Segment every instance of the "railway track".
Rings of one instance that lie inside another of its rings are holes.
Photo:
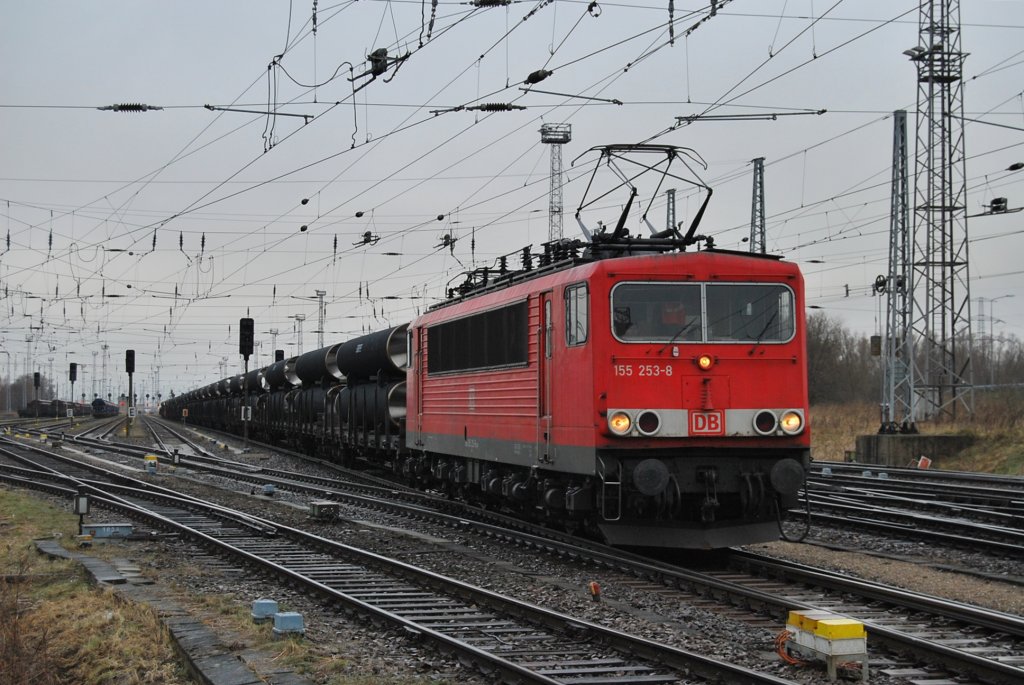
[[[1024,496],[1024,479],[1018,476],[973,472],[936,470],[829,461],[814,461],[811,466],[811,477],[822,477],[825,470],[830,472],[829,479],[836,480],[846,478],[856,482],[875,482],[881,487],[912,489],[920,494],[951,492],[966,498],[977,496],[982,502],[990,500],[993,494],[1006,493],[1012,498],[1019,500]]]
[[[735,569],[724,575],[700,574],[598,546],[584,546],[581,541],[542,530],[525,533],[526,524],[515,520],[519,532],[498,525],[429,510],[420,503],[392,502],[383,497],[347,494],[342,499],[355,506],[382,509],[495,538],[580,562],[584,561],[637,578],[652,580],[657,586],[681,592],[676,601],[698,598],[749,608],[783,619],[788,609],[842,606],[841,613],[866,622],[873,644],[883,641],[895,654],[908,653],[937,667],[961,674],[974,674],[981,683],[1019,682],[1024,673],[1014,655],[1022,654],[1020,618],[934,600],[930,604],[919,597],[907,602],[910,593],[897,589],[887,589],[863,582],[853,585],[835,574],[804,575],[787,580],[790,586],[779,585],[781,562],[764,562],[755,570],[752,556],[735,562]],[[899,665],[901,657],[893,656],[888,662]],[[765,593],[765,582],[776,583]],[[836,600],[853,596],[861,600]],[[880,610],[877,603],[885,601],[885,608]]]
[[[392,559],[273,522],[178,495],[131,486],[72,479],[50,469],[31,478],[28,468],[4,477],[11,482],[69,496],[79,490],[90,494],[95,505],[106,507],[190,539],[208,549],[342,606],[347,614],[381,622],[453,655],[485,674],[510,683],[634,683],[719,682],[782,685],[790,681],[644,639],[516,600]]]
[[[1008,558],[1024,558],[1024,531],[1014,528],[974,522],[960,518],[949,517],[943,518],[870,503],[873,499],[863,500],[842,495],[829,496],[818,494],[811,494],[811,520],[819,525],[829,529],[840,528],[867,529],[898,538],[929,541],[963,549],[974,550]]]
[[[1007,520],[1005,515],[995,515],[1003,525],[989,523],[974,523],[959,516],[955,508],[945,517],[921,514],[896,508],[901,503],[884,494],[880,504],[868,505],[880,501],[870,495],[857,498],[857,492],[827,490],[821,493],[812,485],[812,521],[829,528],[840,527],[866,528],[897,537],[928,540],[946,545],[988,553],[1012,559],[1024,557],[1024,529],[1017,529],[1015,520]],[[359,490],[360,494],[390,498],[397,497],[453,515],[489,520],[498,525],[513,527],[519,526],[518,520],[470,508],[444,498],[431,496],[382,478],[378,478],[348,469],[330,467],[327,476],[314,476],[278,469],[261,468],[255,472],[249,464],[227,461],[215,455],[205,453],[193,458],[215,472],[219,464],[225,469],[240,469],[235,477],[257,485],[269,483],[278,488],[328,497],[344,496],[360,483],[368,486]],[[147,423],[153,431],[167,431],[192,449],[203,453],[202,448],[162,422]],[[346,482],[344,489],[339,489],[338,478]],[[220,471],[230,477],[230,472]]]
[[[981,474],[943,474],[936,472],[919,473],[911,469],[902,469],[897,473],[834,464],[816,467],[808,480],[811,520],[826,528],[869,530],[891,537],[932,542],[961,549],[976,550],[1010,559],[1024,558],[1024,478]]]
[[[840,491],[860,496],[900,502],[907,507],[935,513],[954,511],[965,517],[1003,522],[1014,527],[1024,528],[1024,478],[1016,476],[999,476],[987,474],[928,472],[923,475],[907,468],[892,472],[887,469],[831,465],[823,466],[816,464],[808,479],[812,490],[831,492]]]
[[[935,495],[912,491],[899,492],[886,489],[880,490],[869,485],[857,484],[840,485],[826,481],[820,482],[811,482],[811,488],[813,493],[834,497],[843,497],[849,500],[877,506],[924,514],[935,517],[951,518],[1014,529],[1024,529],[1024,495],[1018,500],[1008,499],[1005,504],[991,505],[971,503],[963,503],[954,499],[944,499]]]

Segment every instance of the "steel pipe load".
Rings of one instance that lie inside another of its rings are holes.
[[[296,387],[301,385],[301,380],[296,372],[296,368],[298,357],[291,357],[284,361],[283,371],[286,379],[289,384]]]
[[[394,328],[369,334],[346,342],[338,346],[336,357],[336,368],[350,380],[365,379],[381,374],[388,377],[404,376],[408,363],[407,323]]]
[[[243,388],[244,376],[240,374],[239,375],[233,376],[228,379],[228,389],[230,396],[237,396],[243,394]]]
[[[292,390],[287,393],[285,398],[291,419],[300,423],[311,424],[318,421],[323,411],[325,391],[322,387],[314,386],[315,387],[297,388]]]
[[[261,380],[261,369],[254,369],[243,375],[243,391],[250,393],[254,393],[263,392],[264,390]]]
[[[286,360],[281,360],[263,369],[263,377],[269,391],[271,391],[288,385],[288,381],[285,372],[285,368]]]
[[[336,357],[338,349],[342,344],[336,344],[331,346],[305,353],[298,357],[295,366],[295,372],[304,384],[309,385],[318,383],[326,379],[333,379],[337,381],[345,381],[345,375],[338,368]]]
[[[381,427],[388,423],[392,426],[398,426],[400,421],[406,418],[406,381],[397,381],[382,386],[375,383],[368,383],[345,387],[337,396],[338,413],[343,417],[342,422],[346,424],[352,423],[365,428]]]

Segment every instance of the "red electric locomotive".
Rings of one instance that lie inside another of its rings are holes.
[[[479,497],[518,504],[523,511],[597,530],[613,545],[711,548],[778,538],[777,512],[795,504],[809,459],[802,278],[796,266],[771,257],[711,250],[646,254],[586,261],[517,283],[501,282],[485,292],[438,307],[410,324],[412,358],[407,378],[407,449],[435,479]]]
[[[580,222],[587,241],[552,241],[540,256],[523,249],[520,270],[511,270],[506,256],[493,268],[475,269],[447,298],[411,323],[303,354],[257,371],[247,384],[239,376],[183,395],[162,404],[161,415],[193,422],[241,432],[240,407],[253,408],[250,435],[301,446],[329,457],[387,467],[422,486],[604,538],[614,545],[683,548],[713,548],[777,539],[780,513],[796,505],[809,461],[803,280],[796,266],[775,257],[713,249],[713,239],[694,235],[712,192],[700,182],[691,181],[708,192],[685,236],[672,226],[647,238],[632,237],[624,228],[635,186],[614,230],[591,233]],[[612,145],[599,149],[610,167],[634,155],[658,155],[665,170],[675,159],[700,161],[694,152],[668,146]],[[701,240],[708,249],[686,252]]]

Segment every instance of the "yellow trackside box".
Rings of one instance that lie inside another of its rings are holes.
[[[802,610],[798,611],[790,611],[787,621],[788,626],[793,627],[829,639],[866,638],[866,632],[862,623],[822,610]]]
[[[826,661],[830,681],[836,681],[839,660],[861,662],[861,678],[866,683],[868,675],[867,633],[862,622],[822,610],[795,610],[789,612],[786,629],[791,636],[787,644],[796,652],[805,656],[822,658]]]
[[[862,623],[851,619],[841,618],[827,619],[819,621],[817,630],[815,630],[815,634],[830,640],[851,639],[859,639],[866,640],[866,632]]]

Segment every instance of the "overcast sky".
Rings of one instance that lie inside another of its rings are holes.
[[[82,373],[75,394],[121,390],[126,347],[137,349],[137,388],[161,394],[179,393],[239,370],[237,319],[256,319],[257,366],[270,362],[274,344],[290,356],[298,350],[296,315],[303,315],[303,349],[318,347],[316,290],[326,291],[325,344],[407,321],[442,296],[461,271],[547,239],[549,148],[539,141],[542,123],[571,123],[573,140],[564,146],[564,236],[581,236],[574,217],[601,144],[646,142],[692,148],[708,165],[694,168],[715,193],[700,230],[725,248],[748,249],[753,158],[764,156],[768,249],[802,265],[809,301],[860,334],[877,331],[880,301],[870,286],[886,270],[893,109],[907,108],[913,137],[917,73],[902,50],[919,44],[917,3],[907,0],[733,0],[711,15],[706,1],[644,2],[514,2],[506,7],[478,8],[467,2],[348,1],[5,2],[0,51],[5,67],[0,82],[0,234],[0,338],[19,376],[31,347],[33,368],[67,379],[67,362],[98,366]],[[962,6],[966,118],[966,137],[969,212],[978,214],[993,197],[1007,196],[1011,208],[1024,205],[1024,173],[1005,170],[1024,158],[1024,2],[972,0]],[[1023,213],[972,219],[969,226],[975,333],[1024,336]],[[666,202],[650,175],[637,179],[639,197],[628,228],[646,234],[641,214],[661,228]],[[586,207],[585,224],[614,223],[627,196],[624,189]],[[671,179],[660,189],[677,188],[677,219],[689,222],[701,199],[692,186]],[[382,47],[391,61],[381,77],[371,80],[367,55]],[[675,127],[676,116],[770,115],[751,120],[706,120]],[[139,102],[161,110],[117,113],[97,107]],[[524,93],[527,76],[543,68],[552,74]],[[483,104],[515,105],[511,111],[479,111]],[[109,387],[99,370],[107,353]]]

